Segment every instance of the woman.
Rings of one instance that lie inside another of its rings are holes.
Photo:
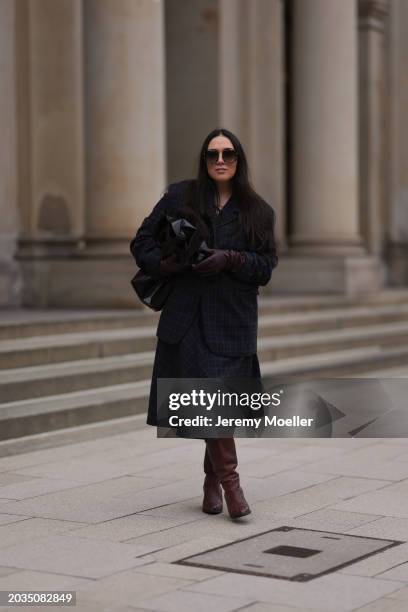
[[[147,273],[160,277],[173,277],[173,289],[162,311],[156,334],[158,338],[152,376],[147,424],[157,425],[156,390],[157,378],[182,378],[261,377],[257,353],[257,337],[258,315],[257,302],[258,286],[267,284],[278,261],[274,237],[275,212],[251,187],[248,176],[248,165],[244,151],[237,137],[228,130],[220,128],[212,131],[204,140],[199,159],[198,175],[196,179],[171,185],[151,213],[144,221],[131,242],[130,248],[138,266]],[[242,490],[237,471],[237,458],[234,437],[226,438],[207,438],[204,462],[204,496],[202,510],[213,515],[223,510],[222,485],[229,513],[232,518],[244,516],[251,512]],[[180,206],[195,221],[211,250],[206,258],[198,264],[189,266],[178,263],[174,255],[162,260],[160,247],[153,237],[165,213],[180,211]]]

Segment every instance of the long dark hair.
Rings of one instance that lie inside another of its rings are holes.
[[[206,137],[202,145],[199,157],[197,178],[189,181],[185,194],[185,204],[193,210],[204,219],[209,219],[211,214],[209,206],[214,201],[219,202],[219,196],[215,181],[208,175],[205,154],[211,140],[215,137],[221,135],[229,138],[237,154],[237,166],[235,174],[231,181],[232,192],[237,200],[239,208],[239,217],[240,223],[250,244],[255,250],[266,249],[271,249],[275,246],[274,233],[276,218],[273,208],[262,199],[255,191],[250,183],[248,163],[244,150],[238,138],[231,132],[224,128],[218,128],[211,131]]]

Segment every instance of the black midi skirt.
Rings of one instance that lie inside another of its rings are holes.
[[[148,409],[147,424],[157,426],[157,378],[213,378],[232,377],[261,378],[261,373],[257,354],[241,356],[226,356],[213,353],[207,345],[204,336],[201,317],[201,310],[199,307],[197,313],[185,335],[179,343],[170,344],[158,339],[153,368]]]

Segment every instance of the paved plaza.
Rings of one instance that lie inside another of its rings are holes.
[[[201,512],[203,441],[157,438],[155,429],[145,426],[142,414],[119,431],[89,427],[88,439],[83,438],[86,427],[65,432],[60,439],[55,434],[43,434],[16,449],[3,447],[0,468],[0,590],[76,590],[77,609],[85,612],[152,610],[173,612],[194,610],[266,612],[324,611],[405,612],[408,608],[408,544],[403,543],[305,583],[179,564],[174,561],[283,526],[404,542],[408,542],[408,442],[404,439],[238,439],[239,473],[253,514],[233,522],[226,513],[211,517]],[[32,611],[51,608],[29,607]]]

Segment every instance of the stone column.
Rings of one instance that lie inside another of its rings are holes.
[[[18,105],[19,181],[18,196],[21,213],[21,234],[18,254],[24,274],[24,304],[29,306],[72,305],[70,292],[66,292],[65,280],[73,275],[66,269],[65,262],[78,255],[81,249],[84,226],[84,177],[82,39],[82,0],[42,0],[38,2],[17,0],[18,58]]]
[[[164,88],[163,5],[161,1],[141,0],[86,0],[85,4],[86,54],[87,186],[86,234],[88,244],[104,241],[103,250],[112,247],[112,242],[126,241],[139,221],[151,210],[158,196],[165,186],[165,92]]]
[[[277,223],[276,234],[280,250],[284,249],[286,229],[285,204],[285,167],[284,144],[285,113],[284,94],[284,20],[282,0],[258,0],[251,2],[244,0],[220,0],[219,52],[220,56],[219,100],[220,123],[235,132],[242,142],[247,154],[253,183],[255,188],[265,200],[272,204],[277,214]]]
[[[293,153],[292,164],[293,187],[291,249],[286,276],[281,277],[280,289],[292,292],[334,292],[351,293],[375,290],[380,283],[377,263],[366,256],[360,235],[359,218],[358,173],[358,69],[356,4],[354,0],[295,0],[293,19]]]
[[[360,86],[359,91],[360,169],[361,229],[369,253],[383,255],[386,229],[385,184],[386,142],[386,125],[385,116],[386,99],[385,50],[385,30],[390,0],[359,0],[359,58]]]
[[[0,158],[0,215],[1,219],[0,240],[0,306],[14,306],[19,304],[20,300],[21,283],[19,267],[14,258],[19,226],[19,221],[17,209],[17,182],[16,119],[15,110],[16,106],[15,83],[15,5],[14,0],[1,0],[0,5],[0,130],[1,135]]]
[[[404,0],[393,0],[390,5],[389,52],[389,76],[387,83],[390,139],[388,153],[387,177],[388,211],[387,227],[388,233],[387,255],[389,266],[389,276],[391,284],[401,286],[408,285],[408,124],[407,119],[408,97],[408,81],[407,76],[408,54],[408,3]]]
[[[164,25],[163,4],[161,0],[87,0],[84,4],[85,33],[86,131],[86,156],[87,178],[86,207],[86,247],[80,277],[87,282],[81,288],[83,302],[110,306],[139,305],[130,284],[130,279],[137,269],[129,252],[129,242],[143,218],[150,212],[162,193],[166,184],[165,161],[165,124]]]
[[[310,0],[306,2],[294,0],[294,48],[293,52],[294,108],[293,120],[294,124],[294,225],[290,245],[301,247],[303,251],[320,249],[326,253],[331,250],[346,253],[351,249],[360,251],[361,242],[358,225],[357,70],[357,28],[354,0]]]
[[[218,48],[217,44],[218,32],[218,0],[165,0],[166,75],[167,87],[166,95],[167,117],[167,160],[168,182],[174,182],[195,176],[197,172],[199,150],[206,134],[219,125],[218,110]]]

